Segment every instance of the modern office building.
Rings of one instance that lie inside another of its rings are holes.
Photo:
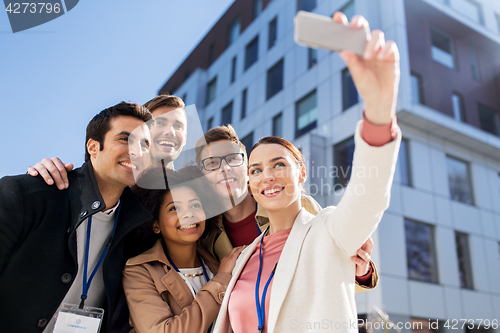
[[[375,290],[357,295],[359,314],[375,312],[372,304],[386,312],[394,323],[422,322],[424,327],[402,328],[405,332],[437,328],[428,321],[440,319],[440,329],[458,332],[495,331],[500,315],[500,0],[236,0],[161,88],[160,93],[173,92],[190,104],[195,104],[204,128],[231,123],[248,148],[262,136],[280,135],[300,147],[307,161],[310,192],[322,206],[338,203],[349,176],[349,164],[352,157],[354,126],[362,116],[363,105],[344,63],[336,53],[298,46],[293,39],[293,18],[299,9],[330,16],[339,9],[349,16],[360,14],[367,18],[373,29],[383,29],[387,39],[395,40],[400,48],[402,73],[397,110],[398,122],[404,133],[390,207],[373,237],[376,244],[372,256],[380,272],[380,285]]]

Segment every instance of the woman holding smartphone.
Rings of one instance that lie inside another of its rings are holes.
[[[350,258],[376,228],[389,204],[391,187],[401,135],[395,121],[395,111],[397,91],[399,80],[399,54],[395,43],[391,41],[385,42],[382,31],[373,31],[362,58],[349,51],[342,51],[340,55],[346,62],[358,90],[365,102],[364,119],[357,124],[355,135],[355,151],[350,181],[338,206],[325,208],[315,217],[301,207],[300,196],[306,177],[305,165],[299,150],[289,142],[279,137],[267,137],[260,140],[254,147],[249,155],[249,187],[255,199],[268,213],[270,227],[242,252],[236,264],[214,331],[219,332],[284,332],[321,331],[358,332],[354,288],[354,274],[355,265]],[[367,22],[362,16],[354,16],[351,23],[353,27],[363,29],[369,27]],[[336,22],[347,24],[347,18],[338,11],[333,17]]]
[[[211,221],[205,216],[213,216],[212,210],[217,207],[217,198],[211,186],[196,167],[187,167],[177,171],[165,170],[165,177],[162,169],[153,169],[146,171],[138,182],[143,188],[136,186],[132,189],[153,216],[153,220],[142,229],[145,234],[152,234],[158,239],[153,247],[140,255],[128,260],[123,272],[123,285],[130,312],[130,323],[135,332],[159,333],[174,332],[179,333],[208,332],[217,315],[237,257],[243,248],[236,248],[219,263],[206,251],[197,244],[198,239],[209,230]],[[165,184],[165,189],[151,191],[161,183]]]

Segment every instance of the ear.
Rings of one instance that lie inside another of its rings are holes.
[[[299,183],[304,184],[306,182],[307,178],[307,174],[305,165],[301,165],[300,167],[299,182]]]
[[[152,229],[155,234],[160,234],[161,231],[159,225],[158,221],[154,220],[153,224],[152,225]]]
[[[91,157],[95,158],[97,154],[100,149],[100,146],[99,142],[93,139],[89,139],[86,146],[87,146],[87,150]]]

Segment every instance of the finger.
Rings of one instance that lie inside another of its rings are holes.
[[[333,18],[334,22],[338,23],[347,24],[348,24],[348,21],[346,16],[342,12],[338,11],[334,13]]]
[[[361,249],[366,252],[370,255],[371,255],[371,253],[374,243],[373,244],[373,239],[370,237],[369,237],[362,246]]]
[[[62,180],[60,171],[53,159],[49,159],[45,158],[39,163],[41,164],[45,167],[47,171],[50,175],[58,188],[60,190],[64,189],[64,181]],[[60,165],[64,170],[65,172],[64,166],[61,161]]]
[[[358,249],[357,253],[358,257],[360,257],[364,262],[368,263],[370,260],[370,255],[366,252],[360,249]]]
[[[68,172],[73,170],[74,166],[72,163],[67,163],[69,164],[65,164],[66,171]]]
[[[365,48],[364,57],[367,60],[371,60],[374,55],[378,55],[379,51],[383,48],[385,47],[385,40],[384,33],[380,30],[373,30],[371,38],[368,42]]]
[[[27,173],[32,176],[37,176],[38,174],[37,170],[33,167],[31,166],[27,169]]]
[[[359,267],[360,268],[361,268],[363,272],[366,271],[367,267],[367,263],[365,262],[360,258],[356,256],[352,256],[351,259],[358,267],[357,266],[356,269]]]
[[[362,28],[369,29],[369,24],[368,22],[363,16],[359,15],[355,15],[351,18],[351,22],[350,23],[352,27],[357,28]]]
[[[63,189],[68,187],[68,181],[66,167],[60,159],[56,157],[54,157],[51,159],[57,169],[57,170],[59,174],[59,178],[62,182],[58,182],[58,177],[54,175],[54,179],[58,188],[60,189],[62,188]]]
[[[52,178],[47,170],[44,166],[39,163],[36,164],[36,165],[32,167],[32,168],[36,169],[38,173],[44,180],[48,185],[53,185],[54,183],[53,179]]]
[[[399,61],[399,51],[397,45],[394,41],[390,40],[385,43],[385,47],[380,51],[377,57],[378,59],[383,60],[392,60]]]

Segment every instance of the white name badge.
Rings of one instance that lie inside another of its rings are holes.
[[[78,305],[67,304],[63,304],[58,310],[56,314],[56,321],[54,327],[53,333],[99,333],[104,312],[103,309],[91,307],[84,307],[83,309],[79,309]]]

